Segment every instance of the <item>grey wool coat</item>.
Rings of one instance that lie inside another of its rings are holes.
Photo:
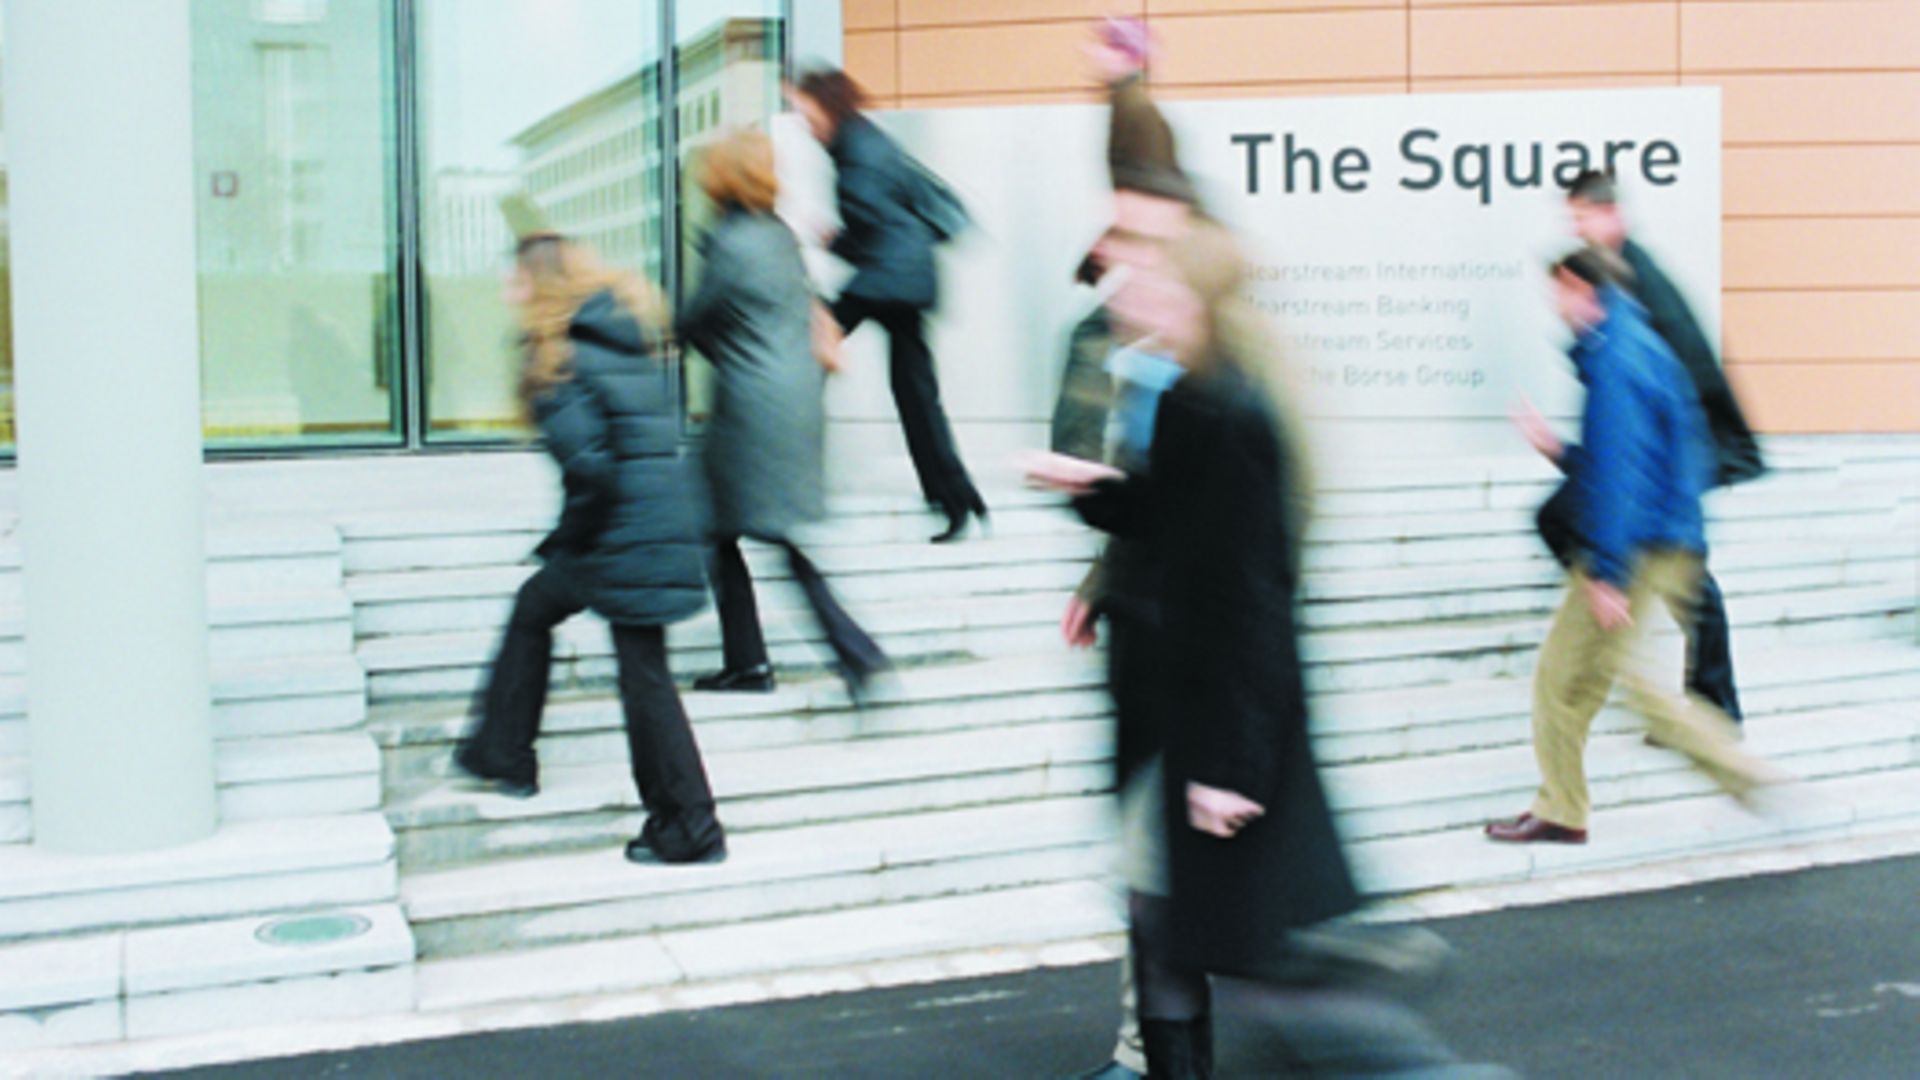
[[[733,208],[727,211],[704,240],[705,265],[698,286],[684,304],[677,321],[679,334],[714,364],[717,383],[702,456],[712,501],[712,526],[715,536],[781,540],[798,524],[823,517],[824,372],[812,355],[811,320],[813,297],[795,236],[776,216]]]

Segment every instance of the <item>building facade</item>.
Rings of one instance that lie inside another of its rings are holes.
[[[204,434],[211,452],[323,453],[499,444],[517,439],[511,320],[497,293],[511,244],[497,201],[516,187],[527,189],[561,228],[594,245],[609,261],[678,288],[684,177],[665,167],[725,127],[762,122],[778,107],[778,79],[788,62],[789,6],[784,0],[569,0],[551,4],[474,5],[438,0],[205,0],[190,4],[200,360]],[[11,447],[11,348],[0,346],[0,433]]]
[[[1724,336],[1729,370],[1758,427],[1771,434],[1920,432],[1920,188],[1920,5],[1896,0],[1281,0],[844,0],[846,65],[886,107],[913,109],[1092,100],[1080,49],[1089,19],[1108,13],[1145,17],[1162,49],[1150,80],[1162,98],[1273,97],[1656,86],[1713,86],[1722,92],[1724,120]]]

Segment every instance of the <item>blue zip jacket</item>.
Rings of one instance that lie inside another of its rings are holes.
[[[1609,287],[1600,294],[1607,316],[1601,324],[1580,334],[1570,354],[1587,393],[1581,429],[1583,446],[1569,448],[1563,464],[1575,484],[1575,505],[1588,554],[1588,574],[1626,590],[1639,552],[1668,548],[1706,554],[1700,495],[1712,485],[1714,465],[1703,413],[1693,384],[1672,351],[1651,328],[1641,305],[1621,290]]]

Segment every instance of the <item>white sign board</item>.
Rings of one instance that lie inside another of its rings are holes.
[[[1240,229],[1254,263],[1252,298],[1268,311],[1315,395],[1307,407],[1336,429],[1392,442],[1394,454],[1512,450],[1502,419],[1523,392],[1554,415],[1571,416],[1579,396],[1562,351],[1565,337],[1548,306],[1543,266],[1574,244],[1560,186],[1583,166],[1614,167],[1634,234],[1656,255],[1692,303],[1710,335],[1718,336],[1720,283],[1720,109],[1717,89],[1688,88],[1165,103],[1186,169],[1200,182],[1207,209]],[[1052,408],[1066,333],[1091,300],[1070,282],[1073,269],[1110,219],[1104,107],[1079,105],[948,109],[882,114],[881,123],[965,197],[978,228],[944,251],[943,295],[934,338],[949,409],[964,437],[987,445],[990,427],[1027,441]],[[880,422],[891,415],[878,340],[852,342],[860,372],[835,394],[836,416]]]

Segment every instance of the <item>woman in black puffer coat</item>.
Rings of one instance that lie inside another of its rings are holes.
[[[665,316],[657,296],[637,279],[600,268],[584,250],[550,232],[536,232],[519,244],[514,284],[527,352],[520,397],[562,472],[564,503],[558,525],[536,550],[544,566],[522,585],[481,701],[481,724],[455,755],[460,768],[522,797],[538,793],[534,744],[547,697],[555,625],[588,608],[610,623],[633,770],[647,822],[626,853],[635,862],[712,862],[725,857],[725,844],[703,763],[668,666],[664,626],[690,617],[705,607],[704,520],[694,474],[680,454],[675,400],[668,371],[654,348],[653,332]]]

